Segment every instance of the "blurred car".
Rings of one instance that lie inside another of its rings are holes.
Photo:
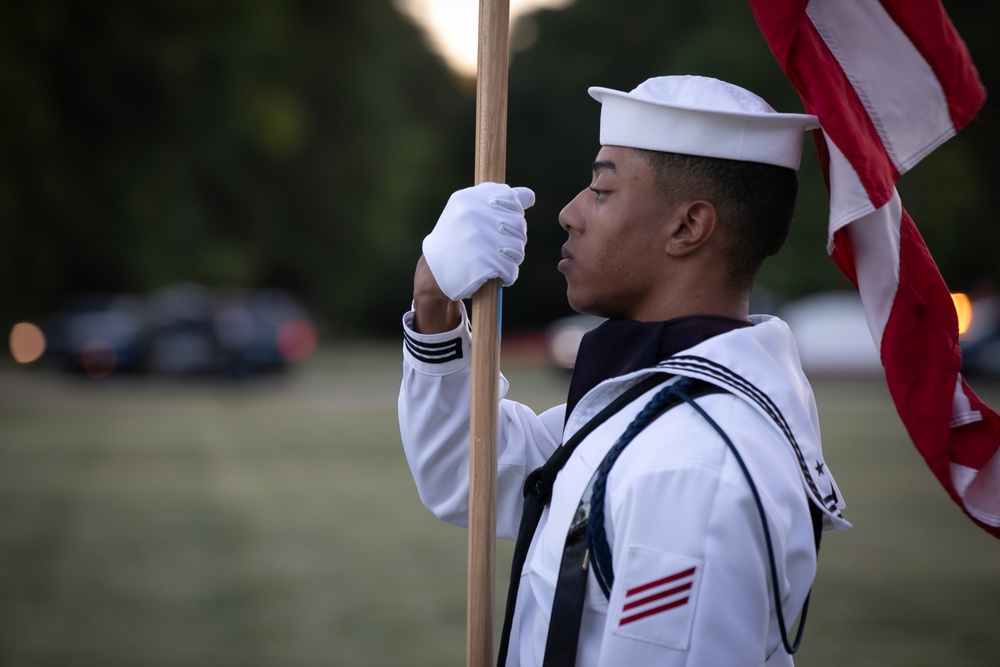
[[[134,297],[115,293],[82,293],[65,298],[41,327],[46,341],[44,356],[64,369],[97,377],[116,373],[136,371],[140,368],[143,330],[141,302]]]
[[[791,330],[797,345],[803,369],[808,373],[835,374],[873,374],[882,372],[882,367],[874,341],[870,332],[860,298],[856,292],[839,291],[814,294],[791,302],[781,309],[779,314]]]
[[[253,373],[281,371],[292,362],[305,358],[313,352],[317,343],[314,327],[305,309],[300,302],[287,292],[275,289],[223,296],[217,303],[214,315],[214,326],[220,350],[223,374],[236,377]]]
[[[214,310],[214,294],[209,288],[195,284],[184,283],[165,287],[149,295],[145,305],[145,319],[146,341],[144,353],[144,362],[147,371],[158,374],[176,375],[208,374],[217,372],[220,353],[213,326]]]
[[[291,362],[308,357],[316,347],[315,329],[305,308],[293,295],[282,290],[212,290],[195,284],[178,284],[152,294],[147,304],[146,366],[150,372],[177,375],[216,375],[238,378],[260,373],[285,370]]]
[[[1000,378],[1000,297],[984,297],[971,302],[971,317],[968,328],[959,339],[962,352],[962,372],[967,375]]]
[[[591,315],[575,314],[555,320],[548,328],[546,332],[546,345],[549,357],[555,366],[562,369],[570,370],[574,368],[579,346],[584,335],[604,322],[605,318]]]
[[[180,283],[157,290],[144,299],[122,294],[83,293],[66,298],[42,324],[44,358],[63,368],[96,377],[125,372],[144,372],[157,375],[242,377],[284,370],[292,363],[308,357],[316,349],[317,339],[314,325],[305,307],[290,293],[275,289],[253,290],[218,290],[192,283]]]
[[[804,368],[808,371],[824,373],[881,373],[882,369],[876,348],[868,328],[860,298],[856,292],[838,292],[813,295],[789,304],[780,312],[795,336]],[[962,297],[969,310],[968,327],[962,333],[959,340],[962,353],[962,372],[969,376],[1000,378],[1000,297],[983,297],[970,302],[962,295],[952,295]]]

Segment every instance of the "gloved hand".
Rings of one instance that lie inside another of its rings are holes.
[[[519,265],[523,260],[526,241],[526,223],[523,211],[532,206],[536,198],[531,189],[487,182],[455,192],[450,198],[433,230],[423,241],[423,254],[432,273],[442,291],[449,299],[456,301],[470,297],[489,279],[500,278],[504,286],[512,285],[518,276]]]

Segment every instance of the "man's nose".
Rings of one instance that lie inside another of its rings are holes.
[[[578,212],[578,201],[585,191],[581,191],[576,197],[564,206],[558,217],[558,221],[561,227],[568,232],[571,228],[579,230],[580,226],[580,220]]]

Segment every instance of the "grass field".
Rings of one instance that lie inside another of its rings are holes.
[[[397,348],[353,347],[325,353],[288,377],[244,384],[165,382],[125,378],[97,382],[6,367],[0,370],[0,665],[7,667],[172,666],[199,667],[455,665],[464,664],[465,533],[435,520],[420,506],[401,451],[394,414],[400,359]],[[817,382],[826,453],[846,498],[854,531],[826,536],[799,666],[995,666],[1000,658],[1000,544],[976,527],[951,503],[908,443],[881,382],[842,381]],[[543,407],[561,401],[567,378],[529,365],[509,368],[516,398]],[[498,547],[498,600],[505,589],[510,543]],[[1000,403],[1000,389],[977,387],[995,406]]]

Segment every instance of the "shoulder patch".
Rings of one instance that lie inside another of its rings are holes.
[[[689,558],[632,546],[628,551],[623,568],[616,581],[609,607],[614,634],[681,650],[688,648],[698,594],[703,562]]]

